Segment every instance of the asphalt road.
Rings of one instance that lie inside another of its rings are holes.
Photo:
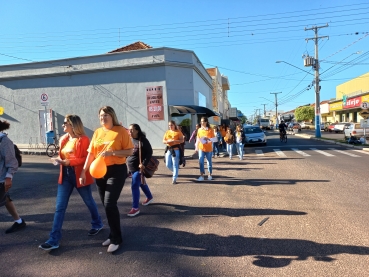
[[[268,132],[268,146],[245,147],[245,160],[222,158],[214,159],[214,180],[201,183],[195,181],[199,174],[197,160],[188,160],[186,167],[181,169],[178,185],[172,185],[168,170],[161,162],[159,171],[149,182],[155,200],[154,204],[141,208],[141,215],[129,219],[125,214],[131,208],[130,178],[126,183],[119,202],[124,245],[114,254],[108,254],[101,244],[108,236],[108,226],[94,238],[86,236],[90,226],[89,214],[77,192],[72,193],[63,228],[63,237],[59,249],[48,252],[37,249],[38,245],[47,239],[53,219],[58,171],[44,156],[24,156],[24,164],[15,177],[11,194],[19,212],[28,224],[25,230],[11,234],[4,234],[5,229],[11,225],[11,220],[4,207],[0,211],[0,276],[367,276],[369,271],[369,203],[368,174],[369,152],[355,150],[318,141],[289,136],[287,144],[282,144],[276,133]],[[94,186],[93,192],[105,224],[106,218]]]

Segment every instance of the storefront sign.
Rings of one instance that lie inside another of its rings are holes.
[[[163,87],[161,86],[156,86],[154,87],[148,87],[146,88],[147,108],[148,120],[151,121],[157,121],[164,120],[163,96]]]
[[[346,103],[343,106],[344,109],[359,107],[361,106],[361,97],[356,97],[354,98],[346,99]]]
[[[343,110],[342,109],[343,103],[341,102],[337,102],[335,103],[331,103],[329,109],[331,111]]]
[[[362,103],[363,102],[369,102],[369,95],[363,95],[365,96],[361,96]]]

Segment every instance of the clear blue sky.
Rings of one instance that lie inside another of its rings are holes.
[[[274,109],[274,96],[270,92],[278,92],[279,110],[288,111],[300,105],[316,102],[314,89],[306,90],[313,80],[313,76],[302,71],[315,72],[309,67],[304,68],[302,54],[314,56],[314,42],[304,40],[315,36],[313,31],[305,31],[305,27],[322,26],[328,23],[329,27],[319,29],[319,36],[329,36],[329,39],[319,40],[319,59],[321,63],[321,84],[321,100],[327,100],[335,97],[336,86],[369,71],[369,1],[365,0],[288,0],[230,0],[226,1],[188,0],[96,1],[80,1],[76,0],[52,1],[41,0],[33,1],[20,0],[16,1],[0,0],[0,65],[49,60],[100,54],[137,41],[142,41],[154,47],[169,47],[193,50],[206,67],[218,67],[221,73],[229,77],[230,84],[229,99],[232,106],[236,107],[248,116],[254,113],[255,109],[263,109],[265,103],[267,110]],[[285,63],[275,63],[279,59],[296,66],[293,67]]]

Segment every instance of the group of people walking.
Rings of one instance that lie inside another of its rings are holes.
[[[58,182],[55,213],[51,231],[47,240],[38,247],[48,251],[59,248],[59,243],[62,237],[62,227],[66,211],[71,194],[75,187],[90,212],[91,220],[91,228],[86,235],[91,236],[97,235],[103,229],[103,223],[95,201],[92,195],[91,185],[96,182],[98,193],[104,208],[110,231],[106,240],[102,242],[102,246],[107,246],[107,252],[113,252],[117,250],[122,242],[122,235],[120,221],[120,215],[117,203],[129,172],[132,179],[131,187],[132,195],[132,209],[126,214],[131,217],[139,215],[140,189],[144,192],[146,199],[140,204],[149,205],[154,199],[143,175],[143,171],[152,157],[152,147],[144,132],[138,124],[131,124],[128,130],[120,125],[113,107],[105,106],[98,110],[98,116],[101,127],[95,130],[91,140],[86,136],[81,118],[77,115],[66,114],[63,124],[64,135],[60,139],[60,149],[58,158],[52,159],[53,163],[60,166]],[[211,128],[207,117],[202,117],[191,137],[190,141],[194,139],[199,158],[200,177],[196,181],[205,181],[205,158],[208,170],[207,179],[212,181],[212,157],[219,156],[220,148],[225,146],[232,160],[233,145],[235,142],[241,160],[243,156],[243,146],[244,136],[241,126],[237,126],[235,133],[225,126]],[[8,211],[14,220],[13,224],[5,233],[11,233],[27,227],[25,221],[18,215],[9,193],[12,183],[12,179],[18,168],[18,162],[15,155],[13,142],[2,132],[11,126],[7,121],[0,121],[0,206],[5,205]],[[163,142],[167,147],[165,158],[167,168],[172,171],[172,185],[177,183],[180,161],[184,164],[184,136],[180,129],[174,121],[169,121],[168,128],[163,137]],[[107,170],[100,176],[94,179],[91,174],[92,164],[102,157]]]
[[[229,155],[229,159],[232,159],[233,153],[233,145],[236,145],[237,152],[240,160],[243,160],[243,150],[245,142],[245,135],[240,124],[237,126],[235,131],[233,133],[232,129],[224,124],[221,127],[215,126],[211,128],[207,117],[202,117],[200,123],[196,125],[196,129],[192,133],[188,142],[195,141],[195,151],[198,152],[199,161],[200,175],[197,181],[204,181],[205,177],[205,171],[204,164],[206,158],[208,173],[207,179],[212,181],[212,158],[219,157],[219,155],[221,148],[227,151]],[[163,139],[163,143],[166,144],[168,149],[171,150],[165,153],[165,159],[167,168],[172,171],[172,184],[177,184],[177,182],[179,167],[180,144],[183,143],[184,137],[183,135],[174,121],[169,121],[168,126],[168,131],[165,132]]]
[[[139,213],[140,187],[148,198],[141,205],[148,205],[153,201],[153,197],[142,173],[152,155],[152,147],[138,124],[131,124],[128,131],[120,125],[113,107],[105,106],[99,109],[98,115],[101,127],[95,130],[91,140],[85,135],[83,123],[78,115],[66,115],[63,124],[64,135],[60,138],[60,146],[59,157],[52,160],[54,164],[59,164],[60,168],[56,201],[56,208],[52,228],[47,241],[38,247],[48,251],[58,248],[62,235],[62,227],[67,207],[72,191],[76,188],[91,214],[91,228],[86,235],[91,236],[98,234],[103,227],[103,223],[96,204],[92,196],[91,184],[95,183],[90,171],[90,167],[95,160],[102,157],[106,166],[106,173],[100,178],[95,178],[99,196],[104,208],[110,231],[108,237],[101,245],[108,247],[106,252],[113,252],[117,250],[122,242],[122,237],[119,210],[117,204],[128,174],[127,164],[132,177],[132,208],[127,215],[134,216]],[[5,121],[0,121],[0,167],[1,172],[0,179],[0,205],[5,205],[15,221],[11,228],[7,229],[6,234],[25,228],[26,224],[19,216],[11,199],[8,191],[14,174],[18,168],[18,164],[14,154],[14,147],[12,142],[1,132],[9,128],[10,124]]]

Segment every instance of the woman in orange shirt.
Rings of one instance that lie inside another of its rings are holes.
[[[39,246],[39,248],[48,251],[59,248],[59,242],[62,236],[61,232],[65,214],[71,194],[75,187],[88,208],[90,212],[92,229],[88,233],[89,236],[96,235],[102,229],[103,225],[95,202],[92,196],[91,185],[95,182],[88,172],[86,174],[85,184],[81,184],[78,180],[78,176],[80,175],[88,153],[87,150],[90,141],[84,132],[84,127],[79,116],[75,115],[66,115],[63,124],[63,131],[67,133],[60,138],[60,146],[59,157],[53,160],[55,165],[60,164],[60,173],[58,181],[58,185],[56,201],[56,210],[54,216],[53,226],[47,241]]]
[[[173,121],[169,121],[168,125],[169,129],[164,135],[163,139],[163,143],[167,145],[168,147],[168,151],[166,151],[165,158],[167,168],[173,172],[172,179],[172,184],[177,184],[178,172],[179,168],[180,150],[180,144],[184,142],[183,134],[182,133],[178,128],[175,122],[172,120]]]
[[[117,250],[122,241],[120,222],[120,214],[117,205],[117,203],[127,177],[127,172],[126,157],[132,155],[133,151],[133,145],[130,137],[125,128],[121,126],[115,113],[114,109],[109,106],[105,106],[99,109],[99,116],[101,127],[94,132],[88,151],[88,155],[80,177],[80,182],[84,185],[86,178],[86,174],[92,162],[99,156],[103,156],[107,167],[107,172],[102,178],[96,179],[96,182],[100,198],[105,208],[106,215],[110,228],[110,233],[108,239],[101,244],[104,246],[109,246],[107,252],[113,252]]]
[[[196,180],[200,181],[204,181],[204,176],[205,172],[204,165],[204,161],[205,157],[207,159],[208,175],[208,180],[212,180],[212,155],[213,153],[212,142],[215,141],[214,137],[215,137],[213,129],[210,128],[210,125],[207,117],[202,117],[201,120],[201,127],[198,131],[197,134],[197,138],[199,158],[200,172],[200,177]]]

